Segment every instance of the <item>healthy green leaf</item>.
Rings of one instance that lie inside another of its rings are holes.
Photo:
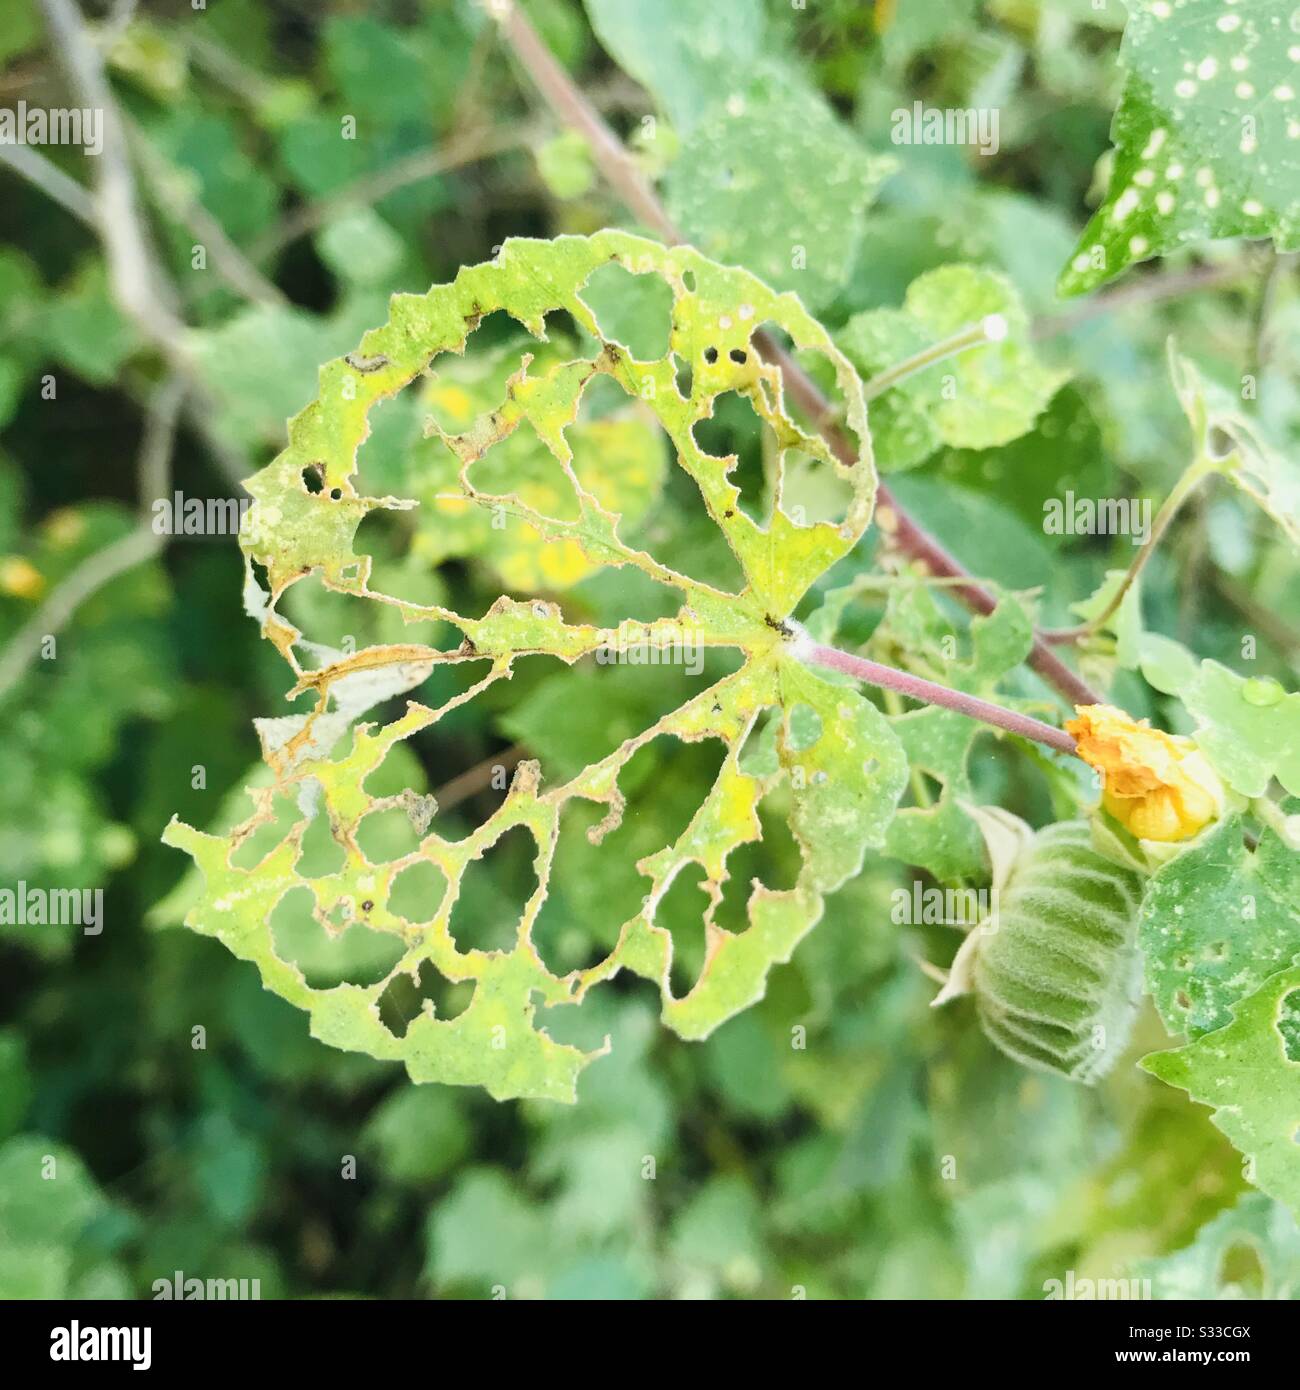
[[[699,4],[697,0],[664,0],[652,7],[635,0],[586,0],[586,8],[597,37],[621,67],[655,94],[672,123],[685,133],[696,124],[737,70],[760,56],[765,20],[760,0],[733,0],[725,7]]]
[[[923,275],[909,285],[901,310],[872,310],[854,316],[837,337],[840,345],[864,377],[869,377],[965,329],[976,328],[992,314],[1005,319],[1006,337],[941,361],[905,379],[885,392],[872,407],[873,441],[881,468],[890,471],[916,466],[942,445],[958,448],[985,449],[1007,444],[1029,431],[1067,375],[1042,365],[1026,340],[1028,321],[1021,299],[1011,282],[997,272],[967,265],[946,265]]]
[[[729,81],[707,117],[687,133],[667,178],[668,207],[688,238],[718,260],[745,265],[777,288],[795,290],[805,305],[815,310],[830,302],[849,276],[862,231],[865,214],[882,182],[898,167],[893,156],[874,156],[848,131],[819,96],[782,67],[765,63],[745,78]]]

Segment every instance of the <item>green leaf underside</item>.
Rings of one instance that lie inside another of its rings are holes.
[[[1171,340],[1169,355],[1171,374],[1179,400],[1192,428],[1196,447],[1201,454],[1215,459],[1218,471],[1273,519],[1293,545],[1300,548],[1300,467],[1292,450],[1269,438],[1260,419],[1244,411],[1241,397],[1201,372],[1195,362],[1177,352]]]
[[[1213,1108],[1212,1121],[1251,1162],[1246,1175],[1264,1192],[1287,1205],[1293,1214],[1300,1214],[1300,968],[1292,967],[1269,977],[1257,990],[1231,1007],[1232,1022],[1176,1050],[1153,1054],[1143,1059],[1143,1067],[1162,1080],[1185,1090],[1196,1100]]]
[[[1125,0],[1131,13],[1119,58],[1128,75],[1112,127],[1115,162],[1106,198],[1088,225],[1058,287],[1062,295],[1090,291],[1134,264],[1195,239],[1272,236],[1279,251],[1300,247],[1300,15],[1291,0]]]
[[[1300,1297],[1300,1231],[1286,1209],[1259,1193],[1247,1193],[1233,1206],[1203,1226],[1190,1246],[1163,1256],[1134,1263],[1133,1275],[1151,1281],[1151,1298],[1165,1300],[1240,1298],[1289,1299]],[[1244,1247],[1255,1253],[1262,1280],[1260,1288],[1243,1288],[1230,1282],[1225,1267],[1229,1254]]]
[[[1155,874],[1144,898],[1140,939],[1146,962],[1147,982],[1164,1023],[1173,1033],[1194,1038],[1228,1025],[1235,1003],[1258,988],[1271,974],[1292,964],[1300,954],[1300,859],[1270,831],[1264,831],[1255,852],[1245,848],[1239,816],[1230,818]]]
[[[358,350],[321,368],[319,399],[289,423],[289,447],[247,485],[254,498],[242,539],[249,565],[248,604],[300,680],[289,696],[316,695],[313,712],[262,724],[264,754],[278,775],[275,786],[253,791],[255,815],[229,835],[206,835],[174,820],[163,838],[193,854],[205,876],[205,897],[186,922],[257,965],[266,987],[310,1013],[312,1034],[333,1045],[404,1062],[414,1080],[483,1085],[493,1096],[573,1099],[577,1074],[598,1053],[555,1042],[535,1020],[536,1007],[580,1003],[588,990],[627,968],[661,987],[663,1020],[683,1037],[698,1038],[763,995],[770,966],[784,960],[821,915],[822,897],[860,869],[867,847],[880,845],[907,774],[902,750],[886,719],[856,691],[820,678],[790,658],[783,625],[816,578],[853,548],[870,521],[875,480],[860,384],[851,366],[792,294],[777,295],[745,271],[721,268],[688,247],[671,249],[616,231],[585,238],[507,242],[495,262],[463,269],[452,284],[392,299],[390,322],[366,335]],[[682,596],[678,617],[605,629],[566,623],[556,602],[501,598],[479,619],[371,591],[369,558],[352,550],[358,524],[370,510],[408,506],[402,499],[359,496],[352,481],[371,406],[417,379],[444,352],[460,353],[482,317],[502,309],[540,338],[545,314],[562,309],[601,346],[592,358],[550,363],[536,374],[525,356],[496,408],[460,434],[429,426],[459,461],[459,487],[469,503],[518,516],[549,542],[572,542],[591,565],[633,565]],[[684,638],[741,652],[742,666],[565,782],[548,787],[536,762],[523,761],[499,809],[465,839],[447,840],[423,818],[417,850],[387,863],[371,863],[357,846],[356,831],[367,814],[412,805],[408,797],[373,798],[363,785],[392,747],[504,678],[523,655],[572,662],[635,640],[664,646]],[[715,783],[680,837],[637,863],[646,880],[645,902],[603,962],[558,978],[546,969],[532,941],[566,807],[583,801],[604,807],[605,819],[588,834],[595,844],[622,818],[621,770],[638,749],[661,737],[720,740],[725,752]],[[745,574],[743,591],[730,594],[673,571],[623,541],[617,516],[583,485],[566,437],[588,381],[603,373],[655,415]],[[371,647],[306,670],[297,657],[300,635],[276,609],[285,589],[313,572],[328,588],[395,606],[409,624],[449,624],[462,639],[454,649],[410,643]],[[313,894],[315,919],[333,936],[359,922],[402,943],[402,957],[382,981],[317,989],[275,952],[268,919],[285,892],[305,885]],[[518,920],[512,950],[460,951],[449,926],[464,870],[515,826],[532,836],[538,887]],[[759,359],[750,338],[765,323],[829,362],[861,452],[847,468],[785,415],[779,375]],[[741,509],[726,461],[703,454],[690,431],[726,390],[746,396],[780,446],[772,509],[761,526]],[[664,358],[643,362],[605,335],[579,293],[591,274],[610,262],[666,281],[673,294],[671,343]],[[795,886],[778,892],[753,881],[746,930],[732,934],[713,922],[732,850],[761,836],[757,805],[782,780],[790,781],[791,826],[803,858]],[[481,491],[478,460],[517,430],[532,430],[548,447],[569,486],[571,515],[547,516],[517,494]],[[705,970],[689,993],[675,998],[669,986],[673,939],[655,921],[656,907],[680,872],[694,864],[704,871]],[[252,868],[236,866],[233,856],[287,795],[324,818],[344,860],[338,873],[307,879],[298,868],[308,813]],[[469,1006],[445,1019],[427,1005],[399,1038],[382,1023],[377,1003],[390,979],[429,964],[447,981],[473,983]],[[343,752],[327,756],[357,709],[416,685],[439,665],[473,663],[474,684],[435,709],[414,702],[387,727],[356,726]],[[795,524],[780,507],[787,457],[839,475],[847,500],[842,521]],[[447,887],[426,921],[406,921],[387,905],[396,875],[420,861],[433,865]],[[775,767],[742,771],[740,749],[768,710],[777,717]],[[806,705],[815,716],[813,737],[805,717],[792,735],[792,715]],[[255,582],[263,566],[270,595]]]

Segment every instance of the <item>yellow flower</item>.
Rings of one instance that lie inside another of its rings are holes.
[[[1138,839],[1171,842],[1188,839],[1220,815],[1225,801],[1222,782],[1190,739],[1168,734],[1107,705],[1076,706],[1078,718],[1066,722],[1065,729],[1076,738],[1078,755],[1103,775],[1102,807]]]
[[[33,599],[39,596],[45,588],[45,579],[37,569],[27,560],[20,556],[12,555],[0,559],[0,592],[18,598]]]

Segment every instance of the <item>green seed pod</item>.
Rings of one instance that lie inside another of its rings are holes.
[[[1004,1052],[1027,1067],[1051,1071],[1089,1085],[1103,1077],[1126,1047],[1141,997],[1142,962],[1136,939],[1144,877],[1097,852],[1087,822],[1073,821],[1053,825],[1031,835],[1025,826],[1014,856],[1000,875],[995,852],[995,906],[991,917],[970,933],[955,963],[949,985],[936,1002],[968,990],[975,995],[978,1015],[986,1035]]]

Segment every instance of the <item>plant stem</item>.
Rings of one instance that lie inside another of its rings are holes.
[[[815,642],[811,638],[801,637],[795,639],[795,654],[807,664],[822,666],[853,676],[863,681],[928,704],[940,706],[1072,755],[1076,753],[1075,740],[1061,729],[993,703],[891,667]]]
[[[555,60],[515,0],[490,0],[490,8],[514,54],[556,116],[588,140],[596,166],[634,216],[670,244],[683,238],[626,148]],[[892,542],[938,577],[962,579],[955,591],[972,610],[986,615],[996,607],[996,599],[933,537],[908,516],[882,482],[877,490],[878,519],[889,518],[888,534]],[[857,462],[858,451],[834,421],[835,410],[817,385],[787,351],[761,331],[753,336],[759,355],[781,369],[787,394],[821,431],[834,454],[850,467]],[[1100,703],[1103,698],[1065,664],[1040,637],[1036,636],[1027,663],[1072,704]]]
[[[1101,612],[1091,620],[1073,628],[1047,631],[1042,634],[1045,641],[1056,644],[1073,643],[1099,630],[1119,608],[1151,557],[1176,513],[1205,476],[1217,470],[1213,461],[1201,455],[1187,467],[1163,502],[1153,522],[1151,532],[1138,550],[1116,591]]]
[[[978,324],[970,326],[885,369],[864,383],[863,391],[865,400],[870,402],[908,378],[945,359],[970,349],[1000,340],[1006,336],[1007,324],[1002,315],[990,315]]]

